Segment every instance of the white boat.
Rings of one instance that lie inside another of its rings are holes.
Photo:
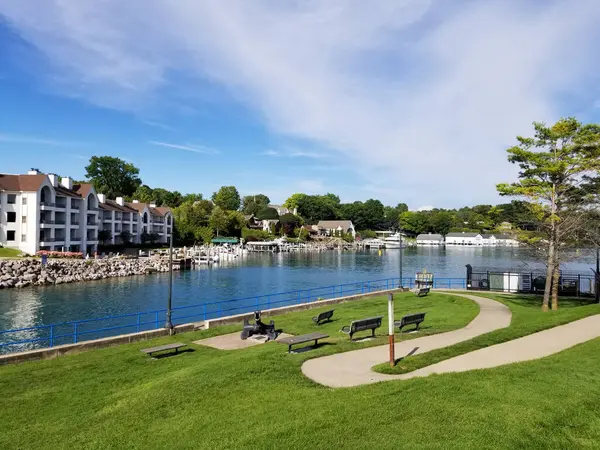
[[[385,248],[385,243],[383,240],[376,238],[372,239],[367,239],[363,241],[362,246],[366,248],[375,249]]]
[[[398,249],[402,247],[402,240],[401,235],[400,233],[396,233],[384,239],[385,248],[388,249]]]

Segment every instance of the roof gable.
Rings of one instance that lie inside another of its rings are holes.
[[[45,174],[27,175],[20,175],[0,174],[0,190],[13,191],[36,192],[48,178]]]

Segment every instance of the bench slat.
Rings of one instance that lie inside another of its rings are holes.
[[[329,337],[328,335],[323,333],[315,332],[316,333],[305,334],[307,335],[294,336],[283,338],[276,341],[283,344],[292,345],[312,341],[317,339],[321,339]]]

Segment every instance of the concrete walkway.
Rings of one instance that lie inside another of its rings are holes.
[[[397,379],[406,379],[413,374],[393,375],[378,374],[370,369],[374,366],[388,360],[389,355],[388,345],[384,345],[307,360],[302,366],[302,372],[308,377],[320,384],[331,387],[348,387]],[[512,315],[509,308],[499,302],[489,299],[472,295],[451,293],[455,295],[467,298],[477,303],[480,308],[480,312],[476,318],[464,328],[444,333],[418,338],[396,343],[395,348],[396,359],[408,354],[418,354],[449,346],[510,325]]]

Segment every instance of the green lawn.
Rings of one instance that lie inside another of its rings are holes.
[[[0,367],[0,448],[137,449],[232,449],[236,448],[301,449],[496,448],[568,448],[597,446],[600,441],[600,339],[543,360],[483,371],[435,376],[415,380],[387,382],[355,388],[333,390],[313,383],[301,374],[300,367],[304,359],[373,344],[378,341],[350,344],[337,330],[353,318],[374,315],[385,310],[385,298],[335,305],[338,321],[321,328],[331,334],[330,344],[309,352],[287,355],[285,346],[273,343],[232,352],[191,345],[195,351],[153,361],[137,350],[160,343],[192,340],[233,329],[226,327],[89,352],[52,360]],[[435,293],[421,299],[405,294],[397,297],[397,314],[428,310],[426,327],[420,335],[464,326],[477,312],[477,306],[458,298]],[[315,310],[275,317],[276,325],[292,333],[315,330],[309,322]]]
[[[460,355],[496,344],[508,341],[592,315],[600,313],[600,305],[596,303],[590,303],[592,299],[559,299],[559,311],[541,312],[541,297],[528,295],[518,296],[495,294],[484,294],[476,293],[475,295],[494,299],[503,303],[511,309],[512,319],[509,327],[491,332],[477,337],[473,339],[447,347],[416,355],[400,360],[395,367],[391,368],[387,362],[373,367],[376,372],[391,374],[398,374],[405,373]]]
[[[0,258],[17,258],[21,257],[22,252],[18,249],[16,249],[0,247]]]

